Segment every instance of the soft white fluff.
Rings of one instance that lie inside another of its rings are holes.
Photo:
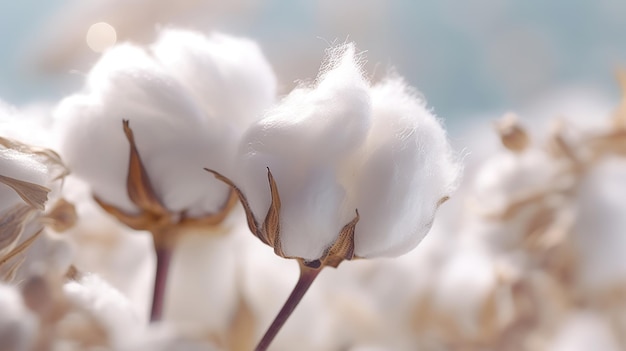
[[[618,337],[615,333],[610,320],[597,313],[590,311],[572,311],[566,320],[555,333],[552,340],[548,342],[548,350],[555,351],[580,351],[593,350],[614,351],[623,350],[619,342]]]
[[[133,341],[144,328],[139,317],[129,301],[119,292],[98,276],[94,274],[89,274],[80,279],[80,281],[72,281],[64,285],[64,291],[68,299],[75,305],[85,310],[89,311],[106,330],[108,332],[109,340],[114,348],[118,348]]]
[[[184,85],[204,109],[208,117],[236,124],[235,133],[241,133],[241,130],[260,117],[261,113],[273,103],[276,95],[276,77],[258,45],[252,40],[216,33],[206,36],[192,31],[173,29],[162,30],[158,39],[151,48],[156,58],[164,65],[166,69]]]
[[[266,175],[267,166],[274,176],[282,200],[280,239],[284,254],[310,260],[318,258],[335,240],[340,231],[355,215],[355,209],[361,211],[361,220],[356,229],[356,254],[363,257],[394,256],[407,252],[416,246],[430,228],[438,201],[452,190],[458,170],[452,159],[444,130],[435,118],[400,78],[390,78],[372,88],[364,75],[353,45],[349,44],[330,51],[328,62],[314,86],[297,88],[267,113],[262,120],[250,128],[241,144],[240,153],[241,171],[234,177],[242,187],[256,216],[262,219],[271,204]]]
[[[155,191],[167,208],[174,212],[187,211],[188,215],[199,216],[218,211],[224,203],[228,189],[224,184],[207,176],[203,168],[225,169],[236,144],[228,118],[241,119],[255,114],[251,111],[264,105],[273,93],[272,88],[265,89],[265,83],[257,83],[264,88],[240,92],[244,83],[225,89],[221,97],[206,97],[200,88],[208,86],[220,86],[225,77],[215,75],[215,67],[227,67],[220,71],[241,79],[254,72],[253,66],[242,72],[238,71],[241,65],[229,66],[237,57],[240,61],[244,51],[234,45],[225,45],[214,48],[193,48],[201,35],[179,31],[171,31],[165,33],[154,49],[157,54],[155,58],[142,48],[128,44],[119,45],[107,51],[89,73],[84,91],[63,100],[55,114],[63,121],[60,126],[64,142],[60,150],[74,173],[90,182],[94,194],[128,212],[137,211],[126,194],[129,146],[122,129],[122,119],[128,119],[134,132],[137,145]],[[234,111],[232,106],[244,105],[256,95],[262,102],[241,111]],[[204,59],[212,61],[215,65],[198,64]],[[197,88],[196,80],[205,81],[204,86]],[[164,50],[177,50],[177,54],[166,54]],[[270,75],[272,70],[266,69],[260,76]],[[213,110],[207,106],[220,102]],[[218,49],[223,55],[216,55]]]
[[[483,163],[475,178],[472,198],[482,211],[494,214],[503,212],[511,204],[522,196],[551,187],[551,183],[556,173],[555,160],[551,159],[545,151],[535,148],[531,148],[521,153],[514,153],[507,150],[500,151]]]
[[[434,287],[434,306],[439,313],[454,318],[456,325],[464,336],[475,337],[481,329],[481,315],[490,297],[494,292],[498,285],[493,259],[483,250],[479,247],[471,246],[461,246],[452,253],[444,267]]]
[[[0,284],[0,314],[0,350],[9,350],[14,351],[31,350],[36,338],[38,330],[38,321],[34,314],[24,305],[24,302],[18,290],[11,286]]]
[[[387,256],[398,256],[415,248],[432,226],[438,201],[450,194],[456,184],[456,179],[459,171],[452,154],[443,127],[426,108],[422,100],[399,78],[391,78],[371,88],[373,122],[366,142],[362,149],[361,162],[354,171],[355,177],[353,187],[349,193],[354,202],[350,205],[359,210],[361,217],[355,238],[355,253],[362,257]]]

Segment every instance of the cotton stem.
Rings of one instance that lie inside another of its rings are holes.
[[[170,231],[165,231],[161,232],[153,232],[156,261],[156,269],[154,281],[152,302],[150,318],[150,322],[156,322],[161,320],[162,316],[169,272],[171,258],[174,246],[172,240],[175,233],[171,233]],[[161,240],[164,236],[164,234],[168,236],[170,240]]]
[[[276,317],[255,349],[255,351],[265,351],[269,346],[303,297],[318,275],[321,271],[321,268],[311,268],[300,262],[300,275],[298,281],[287,300]]]

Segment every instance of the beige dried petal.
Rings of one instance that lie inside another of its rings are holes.
[[[6,148],[15,150],[23,153],[37,156],[41,162],[49,166],[51,173],[54,174],[53,180],[61,179],[70,173],[69,171],[65,166],[61,159],[60,155],[54,151],[50,149],[38,147],[22,143],[16,140],[0,137],[0,146],[4,146]]]
[[[14,248],[8,253],[2,256],[0,256],[0,267],[2,266],[16,256],[26,250],[43,231],[43,229],[41,229],[26,240],[24,241]]]
[[[148,174],[144,166],[135,143],[133,132],[129,125],[129,121],[124,119],[123,124],[124,132],[130,145],[130,154],[127,181],[127,186],[128,196],[135,205],[144,211],[156,214],[167,214],[168,211],[157,196],[153,188]]]
[[[10,187],[29,205],[41,211],[45,210],[45,204],[47,200],[50,189],[40,185],[24,181],[1,175],[0,176],[0,182]]]
[[[280,238],[280,214],[281,202],[277,186],[269,167],[268,170],[268,180],[270,188],[271,198],[271,202],[263,224],[263,233],[269,245],[273,247],[275,252],[278,256],[285,257],[281,247]]]
[[[15,278],[18,270],[25,260],[26,256],[22,256],[14,262],[6,269],[6,273],[5,274],[0,281],[8,282],[12,282]]]
[[[247,199],[240,189],[230,179],[215,171],[204,167],[204,170],[214,175],[215,178],[223,182],[230,187],[234,191],[243,207],[245,212],[248,226],[251,232],[260,239],[264,243],[269,245],[269,244],[265,237],[258,234],[260,226],[257,221],[250,207],[249,203]]]
[[[352,260],[354,257],[355,242],[354,240],[355,228],[360,218],[359,214],[357,209],[355,218],[343,227],[339,234],[338,238],[328,250],[322,261],[322,265],[336,268],[339,264],[345,260]]]
[[[52,207],[52,209],[46,214],[42,220],[52,229],[57,232],[63,232],[73,227],[77,223],[78,218],[75,206],[71,203],[64,199],[59,199]]]
[[[512,113],[507,114],[499,120],[495,122],[495,127],[500,136],[502,144],[508,149],[514,152],[520,152],[526,149],[530,143],[530,139],[526,131],[519,123],[517,116]]]
[[[17,204],[0,215],[0,255],[4,253],[9,248],[18,240],[23,231],[27,221],[31,215],[35,210],[31,207],[25,204]]]

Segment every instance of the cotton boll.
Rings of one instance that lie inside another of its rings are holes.
[[[430,229],[438,203],[442,199],[449,196],[455,185],[459,169],[451,153],[444,129],[431,113],[424,107],[423,102],[414,95],[400,78],[392,78],[371,89],[373,122],[367,140],[362,150],[363,163],[355,171],[355,184],[350,193],[356,198],[351,205],[359,210],[361,216],[355,235],[355,254],[361,257],[388,256],[397,256],[413,249],[423,238]]]
[[[81,278],[80,281],[72,281],[64,285],[63,289],[67,297],[72,304],[92,313],[94,317],[105,327],[109,334],[109,340],[114,348],[118,348],[131,342],[143,329],[142,324],[132,306],[126,298],[116,290],[95,274],[90,274]]]
[[[585,291],[599,293],[626,283],[626,263],[623,258],[626,251],[626,237],[623,232],[626,227],[626,218],[623,212],[626,207],[626,182],[626,161],[621,158],[611,157],[604,160],[588,173],[581,183],[578,195],[578,209],[574,226],[574,244],[578,251],[580,263],[580,283]]]
[[[491,214],[500,214],[505,211],[507,207],[523,196],[534,194],[549,187],[549,182],[554,178],[557,169],[555,162],[542,150],[533,148],[520,153],[504,151],[497,153],[484,163],[476,176],[472,193],[475,204],[480,207],[481,211]]]
[[[600,315],[592,311],[579,310],[581,311],[572,311],[563,324],[555,334],[553,338],[548,344],[548,350],[553,351],[582,351],[593,350],[614,351],[623,350],[618,341],[618,337],[614,332],[610,323]]]
[[[199,33],[185,30],[167,29],[161,32],[158,40],[152,47],[155,56],[189,91],[202,106],[209,117],[232,123],[237,126],[232,132],[241,133],[248,124],[259,118],[261,113],[273,103],[276,95],[276,78],[269,64],[257,44],[251,40],[231,36],[219,33],[214,33],[207,37]]]
[[[336,166],[347,158],[360,144],[366,135],[369,124],[370,107],[366,81],[363,77],[352,46],[346,46],[331,59],[330,69],[319,77],[317,86],[310,88],[300,88],[295,90],[275,107],[267,112],[263,119],[251,127],[243,138],[240,149],[241,172],[233,177],[240,185],[250,204],[253,213],[260,218],[266,214],[270,204],[270,197],[266,173],[268,167],[276,181],[281,199],[281,244],[285,255],[313,260],[319,258],[325,249],[333,242],[343,226],[354,217],[354,208],[349,216],[338,210],[343,200],[344,190],[337,180]]]
[[[62,154],[75,174],[89,181],[95,194],[103,200],[131,213],[137,210],[129,200],[125,184],[128,170],[129,146],[122,129],[122,119],[128,119],[133,130],[138,149],[155,191],[166,207],[174,212],[188,210],[190,215],[219,212],[227,196],[228,188],[214,179],[207,179],[203,166],[220,162],[219,153],[210,151],[219,149],[220,130],[210,125],[199,108],[185,92],[184,88],[142,49],[126,43],[107,51],[89,74],[85,92],[65,99],[55,113],[62,122],[60,127],[63,137]]]
[[[461,246],[443,267],[433,292],[434,306],[439,315],[443,315],[447,319],[453,321],[455,329],[465,338],[475,340],[481,337],[485,331],[492,326],[494,316],[486,314],[488,304],[493,297],[498,284],[498,279],[492,258],[479,247]]]
[[[22,351],[31,350],[35,342],[38,331],[38,321],[34,314],[29,311],[17,289],[8,285],[0,284],[0,309],[2,312],[0,315],[0,350]]]
[[[32,272],[45,272],[47,276],[60,278],[65,276],[74,259],[76,248],[72,242],[67,238],[46,230],[36,239],[25,254],[25,259],[21,264],[15,279],[15,281],[21,281],[29,276]]]

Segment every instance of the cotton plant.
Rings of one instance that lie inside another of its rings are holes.
[[[207,37],[195,32],[165,28],[151,46],[145,48],[124,42],[106,51],[89,73],[83,91],[63,100],[55,111],[62,140],[60,150],[72,172],[90,185],[93,196],[100,206],[130,228],[150,231],[153,238],[157,261],[151,319],[161,319],[169,260],[177,237],[186,230],[197,230],[219,233],[227,231],[226,219],[237,201],[234,191],[220,181],[212,179],[202,170],[202,166],[230,169],[236,147],[246,125],[257,119],[263,109],[273,102],[276,86],[276,80],[269,65],[257,45],[250,40],[217,34]]]
[[[601,315],[619,335],[626,325],[621,315],[624,307],[621,291],[624,283],[616,258],[621,256],[620,214],[621,203],[617,194],[621,194],[625,135],[622,111],[619,107],[610,118],[594,119],[593,114],[574,118],[567,116],[552,121],[551,128],[537,122],[528,128],[510,115],[497,122],[496,127],[502,146],[483,162],[474,176],[473,186],[466,192],[466,207],[461,218],[460,240],[478,242],[489,254],[500,277],[483,291],[483,297],[465,305],[476,319],[481,305],[497,296],[500,304],[490,305],[491,314],[507,315],[507,322],[496,329],[495,338],[483,339],[483,343],[499,348],[538,350],[552,337],[552,332],[568,322],[568,313],[579,311],[585,307]],[[421,330],[427,330],[440,321],[445,330],[462,320],[467,313],[448,313],[447,320],[431,312],[422,319]],[[446,285],[464,284],[463,275],[454,275],[453,266],[440,274]],[[471,345],[471,338],[449,332],[441,343]],[[466,325],[483,328],[493,324],[473,322]],[[457,254],[451,261],[462,260],[463,256]],[[443,303],[449,311],[455,303]],[[435,292],[434,297],[441,299],[445,294]],[[481,280],[473,278],[470,283],[478,285]],[[464,255],[474,255],[478,252],[473,249]],[[473,291],[456,287],[448,290]],[[542,128],[542,133],[529,133]],[[473,274],[484,269],[474,268]],[[458,267],[472,266],[464,263]],[[490,335],[480,332],[474,335]]]
[[[361,67],[361,61],[352,43],[330,50],[326,63],[314,84],[300,86],[266,112],[262,119],[250,127],[242,139],[236,158],[238,167],[237,173],[213,168],[208,170],[235,190],[246,212],[249,228],[262,242],[272,247],[278,256],[295,259],[299,262],[300,276],[292,293],[256,349],[265,350],[323,267],[337,267],[342,261],[358,258],[392,257],[407,253],[419,243],[431,227],[437,208],[448,198],[455,186],[459,169],[442,125],[425,106],[422,98],[399,77],[393,75],[374,85],[367,80]]]

